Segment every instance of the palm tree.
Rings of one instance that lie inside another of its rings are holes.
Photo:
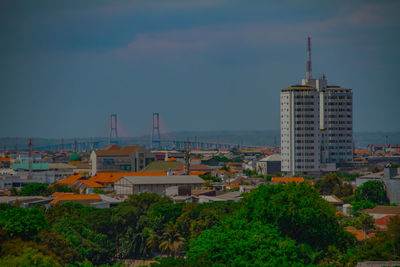
[[[175,226],[171,223],[169,223],[166,227],[163,234],[161,238],[162,242],[160,243],[159,248],[162,253],[168,252],[169,256],[173,255],[174,257],[180,252],[181,248],[184,243],[185,240],[177,230]]]
[[[146,247],[150,249],[154,249],[157,248],[158,243],[160,238],[154,230],[149,228],[145,228],[145,231],[147,231],[147,234],[148,236],[146,240]]]

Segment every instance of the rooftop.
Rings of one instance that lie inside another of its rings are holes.
[[[371,214],[386,214],[400,215],[400,206],[376,206],[375,208],[371,209],[369,209],[365,210],[366,213]]]
[[[178,176],[149,176],[145,177],[135,176],[130,176],[124,177],[132,183],[137,185],[154,184],[200,184],[204,183],[204,180],[197,176],[191,175],[182,175]]]
[[[96,155],[99,156],[128,156],[135,151],[141,147],[142,146],[137,145],[133,146],[129,146],[121,147],[117,145],[108,145],[108,146],[101,150],[95,150]]]
[[[182,163],[174,161],[170,162],[160,161],[156,161],[152,162],[147,166],[143,169],[143,172],[166,172],[170,170],[179,168],[183,168],[184,165]]]
[[[127,176],[165,176],[168,174],[165,172],[99,172],[94,176],[89,179],[91,181],[104,184],[107,183],[114,183],[122,178],[122,177]]]
[[[81,174],[74,174],[58,182],[58,184],[65,185],[69,185],[74,183],[83,177]]]
[[[101,198],[99,194],[64,194],[58,197],[49,203],[52,205],[56,205],[59,201],[70,201],[89,200],[101,200]]]

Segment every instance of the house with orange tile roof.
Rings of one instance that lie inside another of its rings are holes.
[[[114,186],[114,184],[122,178],[126,176],[167,176],[167,172],[103,172],[99,172],[94,176],[90,178],[89,179],[89,180],[97,183],[102,185],[104,190],[113,190]]]
[[[58,184],[67,186],[72,184],[79,180],[85,178],[81,175],[83,174],[78,174],[76,173],[72,175],[56,183],[58,183]]]
[[[115,145],[109,145],[103,149],[99,149],[92,152],[90,158],[91,174],[94,175],[100,172],[137,172],[142,170],[151,162],[156,160],[155,156],[146,147],[137,145],[133,146],[128,146],[122,147]]]
[[[272,177],[271,182],[273,184],[278,184],[283,183],[285,184],[293,182],[297,184],[305,181],[303,177]]]
[[[71,185],[68,186],[72,188],[73,189],[78,190],[80,194],[89,194],[94,193],[94,190],[97,189],[104,189],[103,185],[100,184],[96,182],[89,180],[79,180],[77,181]]]

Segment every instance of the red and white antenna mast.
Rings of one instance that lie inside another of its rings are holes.
[[[312,38],[308,37],[307,54],[307,61],[306,74],[306,78],[309,79],[312,77],[312,72],[311,55],[311,39]]]

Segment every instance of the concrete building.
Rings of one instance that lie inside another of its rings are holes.
[[[256,163],[256,170],[258,174],[267,175],[276,173],[281,171],[281,158],[280,154],[274,154],[269,156],[268,156],[260,160]]]
[[[114,190],[117,195],[128,195],[141,193],[145,192],[152,193],[156,193],[160,195],[166,195],[167,188],[177,186],[181,186],[190,187],[191,190],[196,189],[202,189],[204,182],[204,180],[197,176],[191,175],[180,175],[178,176],[148,176],[144,177],[138,176],[127,176],[122,178],[114,184]]]
[[[32,178],[29,179],[25,176],[18,175],[12,176],[6,176],[0,177],[0,189],[7,189],[15,188],[19,190],[26,185],[30,183],[45,183],[49,185],[55,182],[55,180],[54,173],[43,172],[45,173],[34,173],[32,177]]]
[[[309,61],[306,78],[302,79],[302,83],[298,85],[294,85],[281,90],[280,99],[281,129],[281,145],[282,171],[293,173],[302,173],[317,172],[321,171],[321,163],[341,163],[352,162],[353,149],[352,138],[353,140],[352,113],[352,93],[351,89],[347,89],[336,86],[328,86],[325,75],[318,79],[311,78],[311,61]],[[309,56],[310,54],[310,39],[309,41]]]
[[[48,163],[49,169],[49,170],[54,172],[55,177],[56,181],[58,181],[66,178],[72,175],[78,167],[74,166],[64,163]]]
[[[91,175],[94,175],[98,172],[136,172],[140,171],[146,167],[151,161],[155,161],[155,157],[146,147],[137,145],[135,146],[129,146],[121,147],[117,145],[110,145],[100,150],[96,150],[91,153],[90,159]]]

